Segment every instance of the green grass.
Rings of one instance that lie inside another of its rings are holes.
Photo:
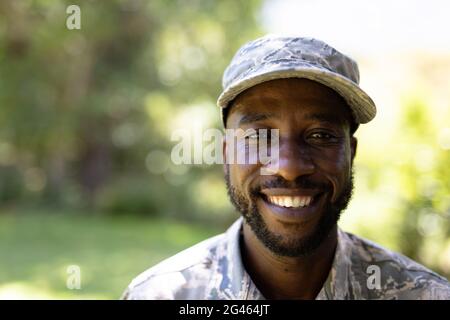
[[[135,276],[156,263],[200,241],[223,231],[218,228],[214,229],[203,226],[165,220],[133,217],[104,217],[95,215],[42,213],[13,214],[0,212],[0,299],[10,298],[27,299],[117,299]],[[81,289],[67,289],[68,274],[66,269],[71,265],[78,265],[81,271]]]

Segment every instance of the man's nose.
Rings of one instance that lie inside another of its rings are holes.
[[[300,176],[313,174],[315,171],[315,166],[311,158],[311,156],[306,146],[302,146],[302,144],[297,141],[293,139],[287,139],[282,142],[280,138],[278,167],[275,173],[282,177],[286,180],[293,181]]]

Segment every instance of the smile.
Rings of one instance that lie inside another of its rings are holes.
[[[277,219],[287,222],[295,222],[306,221],[318,216],[323,205],[325,192],[321,190],[280,188],[270,188],[266,189],[262,189],[260,193],[262,202],[260,202],[262,211],[263,210],[268,214],[277,217]]]
[[[313,198],[312,196],[267,196],[267,201],[273,204],[281,207],[290,208],[295,208],[304,207],[308,206],[311,202]]]

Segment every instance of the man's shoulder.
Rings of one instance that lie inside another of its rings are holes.
[[[205,240],[174,255],[166,259],[145,271],[132,280],[123,295],[121,299],[139,299],[201,299],[206,292],[207,283],[211,275],[211,268],[216,256],[218,247],[222,242],[225,234],[221,234]]]
[[[450,283],[443,277],[424,266],[401,254],[387,249],[382,246],[364,238],[349,233],[345,233],[347,241],[351,241],[352,245],[351,256],[352,266],[351,271],[356,278],[362,276],[366,280],[366,284],[369,288],[369,293],[371,298],[391,299],[450,299]]]

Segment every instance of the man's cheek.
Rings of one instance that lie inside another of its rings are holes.
[[[335,171],[334,175],[329,176],[328,180],[329,179],[333,187],[332,197],[331,199],[332,203],[334,203],[344,191],[344,190],[348,183],[351,178],[351,168],[340,168],[340,171]]]
[[[239,165],[234,164],[230,164],[229,166],[230,174],[230,179],[231,183],[235,188],[240,189],[241,189],[242,181],[243,177],[243,173]]]
[[[347,170],[337,163],[335,162],[330,162],[326,161],[328,162],[323,162],[319,165],[317,169],[320,174],[325,177],[330,188],[328,191],[329,193],[329,198],[332,203],[334,203],[341,193],[347,179]]]

